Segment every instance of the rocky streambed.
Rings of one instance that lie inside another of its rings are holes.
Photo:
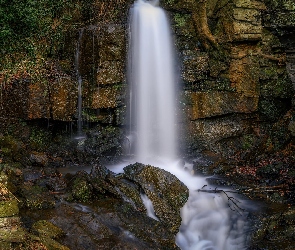
[[[115,174],[97,162],[92,167],[90,172],[80,171],[74,174],[68,174],[62,175],[57,168],[37,166],[23,169],[9,166],[5,164],[1,168],[0,237],[0,249],[163,249],[179,249],[175,242],[175,238],[181,223],[180,210],[187,201],[189,193],[187,187],[173,175],[162,169],[137,163],[126,167],[123,174]],[[292,241],[294,240],[295,210],[291,204],[259,202],[260,209],[248,209],[248,218],[251,222],[247,249],[292,249]],[[215,176],[208,178],[208,182],[218,190],[226,190],[229,185],[234,190],[243,190],[243,186],[232,180]],[[152,202],[158,221],[148,216],[140,194],[146,194]],[[203,156],[190,171],[201,170],[203,165],[214,163],[212,158]],[[238,207],[243,207],[244,197],[240,196]],[[258,199],[258,195],[252,198]]]
[[[116,174],[104,166],[115,164],[123,154],[124,138],[119,140],[120,130],[107,128],[94,128],[82,141],[62,136],[48,137],[37,134],[26,137],[27,126],[19,126],[18,133],[22,134],[22,141],[9,136],[0,135],[1,149],[0,177],[1,181],[0,222],[0,249],[178,249],[175,238],[181,225],[180,211],[189,198],[189,190],[177,177],[162,169],[137,163],[126,167],[124,173]],[[225,159],[211,152],[196,153],[177,166],[190,176],[202,176],[208,184],[209,195],[227,190],[238,193],[236,205],[243,210],[232,211],[238,220],[241,216],[239,212],[245,214],[249,226],[246,233],[247,249],[292,249],[294,238],[295,214],[294,201],[293,154],[292,147],[271,155],[266,154],[252,155],[245,150],[244,161],[237,157]],[[150,198],[153,204],[157,220],[150,218],[142,200],[143,193]],[[250,199],[254,205],[246,205]],[[229,198],[236,194],[228,193]]]
[[[17,237],[8,237],[4,232],[10,235],[8,228],[3,226],[0,238],[2,249],[31,249],[34,244],[41,246],[45,249],[67,249],[65,245],[70,249],[176,249],[175,237],[181,222],[179,211],[188,198],[188,189],[174,176],[164,170],[150,166],[145,166],[141,164],[128,165],[123,175],[116,175],[101,165],[95,164],[89,174],[84,171],[80,171],[73,175],[69,174],[63,176],[55,169],[45,171],[39,167],[24,170],[2,167],[1,178],[14,181],[4,185],[14,189],[17,194],[17,199],[7,188],[7,192],[13,196],[12,200],[1,202],[1,208],[4,212],[0,215],[6,220],[11,220],[15,217],[18,222]],[[146,210],[140,195],[146,193],[153,202],[159,221],[152,219],[146,215]],[[55,233],[56,229],[59,233]]]

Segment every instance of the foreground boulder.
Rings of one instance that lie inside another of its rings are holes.
[[[171,233],[176,234],[178,231],[181,223],[180,210],[187,201],[189,194],[187,187],[172,174],[162,169],[148,165],[138,163],[131,165],[124,168],[124,174],[117,175],[101,165],[94,165],[89,176],[86,172],[77,172],[70,182],[70,201],[77,201],[88,202],[96,200],[100,197],[108,197],[119,198],[128,203],[137,211],[147,211],[142,200],[141,196],[145,194],[151,201],[155,210],[155,214],[162,224],[163,224],[168,228]]]
[[[162,169],[147,165],[136,163],[137,164],[130,165],[124,168],[125,177],[130,180],[134,182],[148,197],[152,201],[156,216],[160,219],[160,221],[169,226],[171,232],[177,233],[181,223],[180,210],[186,202],[188,198],[189,194],[188,188],[172,174]]]

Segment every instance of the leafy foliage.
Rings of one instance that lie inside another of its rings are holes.
[[[48,54],[52,50],[48,44],[48,38],[54,43],[54,38],[59,38],[60,36],[59,32],[62,25],[61,20],[70,19],[66,12],[73,4],[72,0],[68,1],[64,0],[42,0],[38,1],[32,0],[24,0],[20,1],[16,0],[0,0],[0,52],[4,58],[9,54],[15,56],[15,53],[24,53],[28,56],[32,57],[36,57],[38,53],[38,49],[43,46]],[[4,64],[5,59],[0,63]],[[44,46],[45,42],[46,41],[46,46]]]

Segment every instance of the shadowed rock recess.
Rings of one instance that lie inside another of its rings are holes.
[[[80,0],[63,1],[44,0],[37,4],[32,1],[20,1],[1,7],[0,21],[3,25],[0,40],[0,249],[177,249],[175,238],[181,224],[180,209],[188,198],[188,190],[174,175],[155,167],[138,163],[125,167],[123,174],[115,174],[105,167],[119,162],[122,156],[129,157],[133,150],[132,138],[127,136],[126,104],[130,97],[128,86],[127,59],[129,29],[128,24],[129,11],[134,0]],[[295,77],[295,0],[161,0],[160,5],[165,9],[170,20],[178,59],[175,63],[181,83],[177,90],[179,142],[180,152],[193,167],[189,170],[195,173],[221,176],[214,185],[229,185],[250,198],[267,201],[267,207],[258,215],[253,215],[254,233],[248,249],[293,249],[294,236],[295,172],[295,101],[294,97]],[[145,195],[152,201],[158,221],[148,217],[141,196]],[[82,113],[78,109],[78,80],[82,81]],[[77,120],[82,119],[83,136],[77,139]]]

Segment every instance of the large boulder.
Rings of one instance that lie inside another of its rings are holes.
[[[187,187],[172,174],[162,169],[148,165],[144,165],[139,163],[135,163],[137,164],[130,165],[124,168],[125,177],[130,180],[134,182],[139,186],[152,202],[153,204],[156,216],[160,219],[160,221],[168,225],[171,232],[176,233],[178,230],[181,223],[180,211],[181,207],[185,204],[188,198],[189,194]]]

